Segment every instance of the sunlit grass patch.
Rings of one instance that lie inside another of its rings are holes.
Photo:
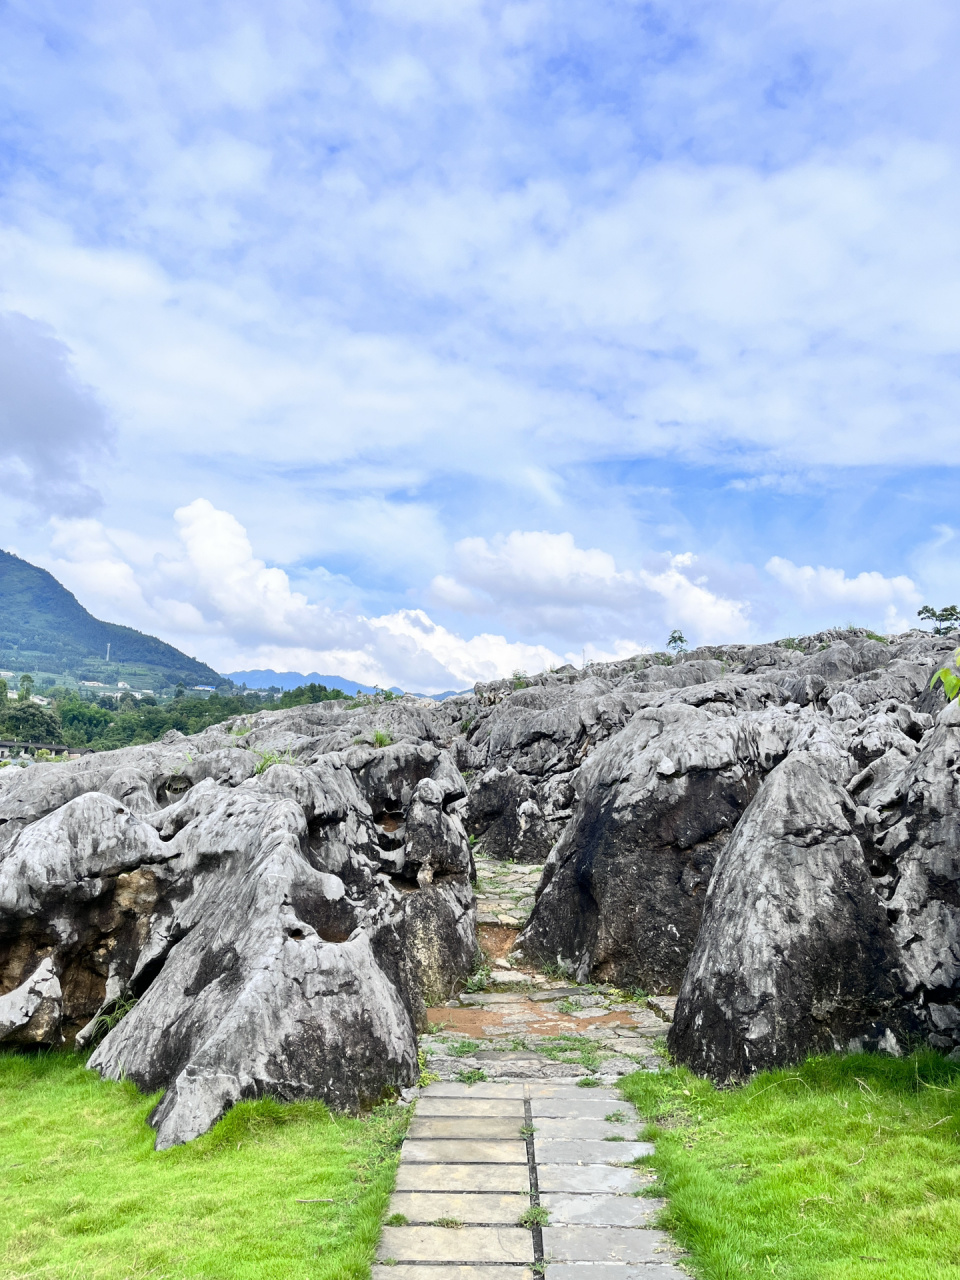
[[[669,1200],[664,1223],[691,1252],[691,1270],[702,1280],[732,1280],[770,1276],[798,1280],[960,1280],[960,1067],[929,1051],[898,1060],[874,1054],[813,1059],[795,1069],[761,1074],[744,1087],[720,1091],[682,1069],[630,1075],[620,1082],[622,1091],[652,1123],[647,1136],[656,1140],[656,1154],[650,1161]]]
[[[131,1085],[103,1082],[70,1052],[24,1056],[0,1053],[0,1272],[6,1280],[178,1280],[188,1277],[221,1280],[365,1280],[392,1185],[407,1109],[384,1106],[362,1119],[331,1115],[321,1103],[284,1104],[268,1100],[237,1105],[209,1134],[185,1146],[157,1153],[146,1119],[158,1099],[142,1097]]]

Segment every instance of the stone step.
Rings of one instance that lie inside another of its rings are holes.
[[[441,1117],[458,1116],[512,1118],[524,1116],[524,1104],[522,1098],[512,1099],[482,1098],[470,1096],[453,1098],[436,1096],[422,1096],[417,1105],[416,1112],[417,1117]]]
[[[626,1167],[587,1164],[579,1165],[560,1164],[552,1165],[538,1162],[537,1168],[540,1193],[555,1192],[580,1194],[603,1193],[631,1194],[641,1188],[643,1184],[637,1170]]]
[[[526,1143],[522,1141],[474,1141],[449,1139],[427,1140],[415,1140],[405,1139],[401,1151],[401,1163],[433,1163],[470,1164],[479,1163],[520,1164],[527,1165]]]
[[[417,1114],[412,1120],[407,1132],[407,1140],[442,1139],[474,1139],[486,1141],[521,1138],[520,1130],[524,1122],[520,1117],[495,1118],[464,1115],[452,1117],[430,1117]]]
[[[389,1258],[399,1262],[442,1263],[532,1263],[534,1259],[532,1233],[528,1230],[516,1227],[474,1227],[448,1228],[432,1226],[383,1227],[376,1260],[383,1263]],[[557,1228],[569,1231],[578,1228]]]
[[[570,1262],[645,1263],[670,1261],[669,1252],[673,1252],[669,1239],[663,1232],[619,1227],[579,1226],[551,1226],[542,1228],[544,1256],[557,1262]]]
[[[601,1140],[574,1140],[539,1138],[535,1133],[534,1142],[537,1162],[553,1164],[627,1164],[637,1158],[651,1156],[654,1152],[654,1144],[642,1142],[608,1142]]]
[[[526,1165],[419,1163],[408,1162],[399,1164],[395,1186],[396,1191],[428,1192],[467,1191],[528,1195],[529,1191],[529,1172]]]
[[[494,1265],[447,1265],[440,1269],[436,1266],[415,1264],[376,1265],[372,1268],[371,1280],[534,1280],[534,1272],[526,1266]],[[654,1275],[650,1280],[658,1280]]]
[[[638,1227],[649,1227],[666,1202],[661,1199],[643,1198],[628,1194],[600,1194],[550,1193],[540,1192],[540,1205],[550,1211],[550,1225],[576,1225]]]
[[[458,1220],[465,1224],[494,1224],[515,1226],[519,1217],[530,1207],[529,1194],[504,1194],[473,1192],[438,1191],[434,1192],[395,1192],[390,1202],[388,1216],[403,1214],[411,1225],[433,1224],[441,1218]],[[627,1201],[631,1201],[631,1197],[623,1197]]]

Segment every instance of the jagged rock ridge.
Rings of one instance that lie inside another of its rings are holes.
[[[87,1042],[112,1021],[90,1065],[166,1093],[154,1117],[161,1146],[201,1133],[238,1098],[318,1096],[352,1108],[416,1077],[416,1034],[427,1001],[446,997],[471,966],[476,944],[468,833],[492,856],[546,864],[531,917],[518,942],[527,955],[586,978],[680,995],[670,1041],[677,1058],[721,1080],[818,1051],[868,1045],[897,1053],[918,1039],[960,1054],[960,860],[957,815],[960,715],[928,682],[958,641],[912,632],[887,645],[858,630],[767,645],[710,647],[671,662],[661,654],[489,684],[439,704],[410,697],[354,709],[331,703],[245,717],[198,735],[27,770],[0,770],[0,994],[0,1034],[21,1043]],[[394,740],[377,748],[375,730]]]

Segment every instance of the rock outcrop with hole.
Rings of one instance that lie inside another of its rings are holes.
[[[406,701],[369,711],[328,704],[257,716],[189,738],[172,732],[160,743],[54,764],[0,771],[0,976],[0,1036],[18,1043],[58,1043],[62,1032],[82,1046],[99,1040],[89,1064],[110,1078],[128,1077],[146,1091],[167,1091],[153,1116],[160,1148],[204,1133],[237,1100],[267,1095],[287,1099],[319,1097],[338,1107],[355,1108],[417,1078],[416,1033],[428,1004],[445,998],[471,968],[476,946],[469,847],[457,809],[466,787],[432,728],[428,709]],[[385,748],[372,746],[374,727],[396,740]]]

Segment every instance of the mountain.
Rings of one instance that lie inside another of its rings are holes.
[[[18,672],[30,671],[95,680],[125,679],[135,686],[148,683],[160,689],[181,681],[189,687],[200,685],[218,686],[224,679],[208,666],[155,637],[124,626],[101,621],[92,616],[63,585],[48,572],[8,552],[0,551],[0,667]]]
[[[244,684],[250,689],[262,689],[272,687],[288,690],[309,683],[323,684],[330,689],[337,689],[351,695],[360,692],[370,694],[376,692],[376,687],[353,681],[334,675],[323,675],[316,672],[307,674],[292,672],[279,672],[268,669],[255,669],[229,673],[224,677],[238,685]],[[446,691],[439,694],[425,695],[439,702],[459,691]],[[400,687],[392,686],[389,691],[398,694],[405,692]]]

